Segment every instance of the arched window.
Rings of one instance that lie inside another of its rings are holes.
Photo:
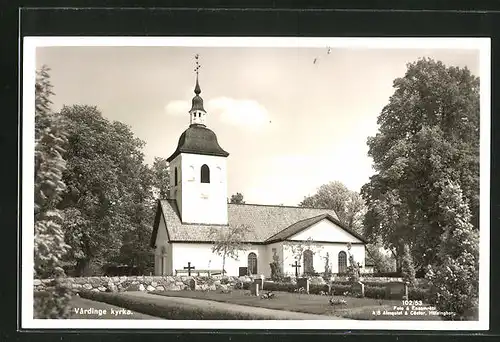
[[[306,250],[303,252],[304,264],[304,274],[308,275],[312,275],[314,273],[313,260],[313,252],[310,250]]]
[[[248,273],[251,274],[257,274],[257,257],[255,253],[251,252],[248,256]]]
[[[338,255],[338,273],[342,274],[347,272],[347,255],[345,251],[340,251]]]
[[[177,166],[174,170],[174,179],[175,177],[174,185],[177,185],[178,183],[178,173]]]
[[[201,168],[201,183],[210,183],[210,172],[209,168],[205,163]]]

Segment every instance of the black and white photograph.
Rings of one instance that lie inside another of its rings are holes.
[[[485,330],[489,324],[490,40],[485,38],[422,38],[80,37],[25,37],[24,42],[23,83],[23,175],[28,181],[23,181],[22,326],[28,328],[332,329]]]

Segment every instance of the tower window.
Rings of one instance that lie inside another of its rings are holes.
[[[201,168],[201,183],[210,183],[210,172],[209,168],[205,163]]]
[[[178,173],[177,166],[174,170],[174,185],[177,185],[178,183]]]

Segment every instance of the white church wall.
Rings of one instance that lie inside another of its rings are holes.
[[[295,268],[291,266],[293,265],[299,252],[309,249],[313,252],[313,265],[315,272],[322,273],[325,271],[326,255],[329,254],[329,262],[333,273],[338,273],[338,256],[341,251],[345,251],[348,256],[347,243],[328,242],[314,243],[294,241],[285,241],[283,244],[283,253],[284,257],[283,264],[283,272],[287,275],[295,275]],[[364,268],[365,260],[365,248],[364,244],[351,244],[351,248],[350,252],[354,257],[355,261],[360,263]],[[302,253],[299,262],[300,266],[299,270],[299,274],[302,274],[304,270],[304,259]]]
[[[300,232],[290,238],[290,240],[296,240],[305,241],[309,239],[312,239],[316,241],[335,242],[343,242],[360,243],[361,241],[334,223],[327,219],[325,219]]]
[[[160,219],[156,238],[155,261],[155,275],[172,274],[172,257],[173,259],[172,251],[172,247],[168,240],[165,222],[163,216],[161,216]]]
[[[212,253],[212,244],[204,243],[178,243],[172,243],[173,267],[173,274],[175,274],[175,270],[183,270],[191,261],[191,265],[198,269],[222,270],[222,257],[216,254]],[[257,255],[257,270],[259,274],[270,275],[270,271],[269,262],[267,258],[267,249],[265,245],[254,245],[250,249],[238,252],[239,260],[235,260],[230,258],[226,258],[225,268],[228,275],[238,276],[239,267],[247,267],[248,263],[248,255],[252,252]]]
[[[227,224],[228,220],[227,203],[227,187],[226,174],[227,162],[226,157],[189,154],[181,154],[182,159],[181,166],[182,197],[180,209],[183,222],[192,223],[215,224]],[[205,164],[208,166],[210,171],[210,183],[201,183],[201,166]]]

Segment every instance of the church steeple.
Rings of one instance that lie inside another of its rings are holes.
[[[203,106],[203,99],[199,95],[201,92],[201,88],[199,84],[199,73],[200,65],[198,60],[200,55],[195,55],[196,65],[195,69],[196,75],[196,83],[194,91],[195,95],[192,100],[192,107],[190,111],[189,110],[190,116],[190,125],[201,125],[205,126],[206,112]]]
[[[203,100],[200,96],[201,92],[199,81],[199,71],[198,55],[196,55],[196,81],[194,91],[195,95],[192,101],[192,107],[189,112],[191,124],[180,136],[176,150],[167,160],[169,164],[170,198],[175,199],[181,223],[228,225],[227,191],[227,158],[229,153],[222,149],[218,142],[216,134],[205,125],[206,112],[203,106]]]

